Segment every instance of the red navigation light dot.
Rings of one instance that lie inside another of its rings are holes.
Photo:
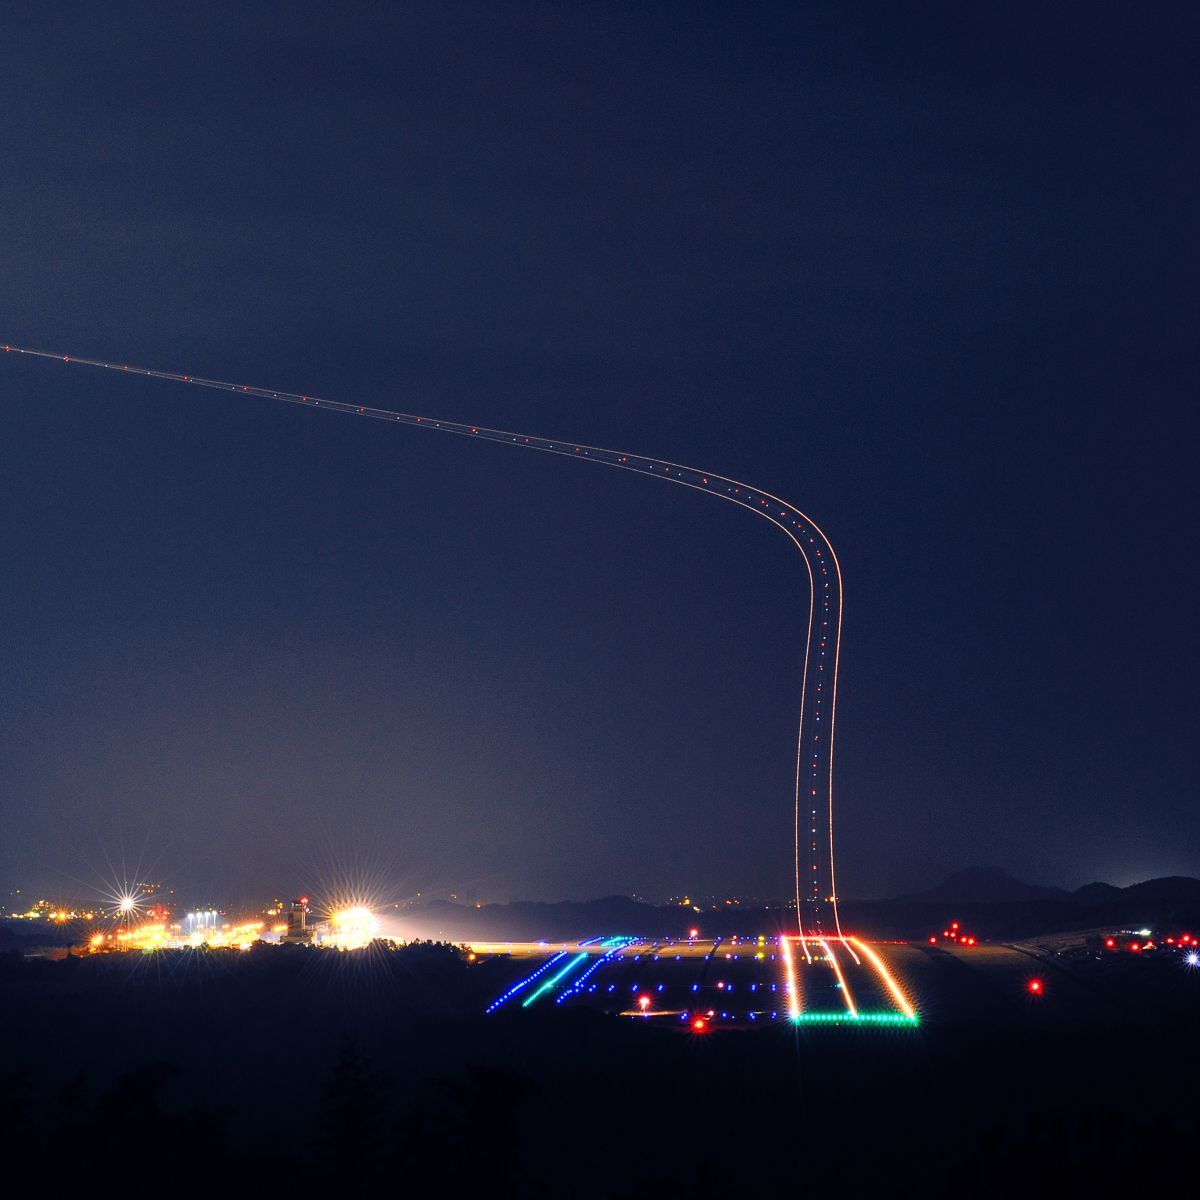
[[[649,1006],[651,1002],[651,996],[643,994],[639,996],[637,1001],[639,1008],[644,1012]]]
[[[693,1031],[697,1033],[702,1033],[706,1031],[707,1027],[707,1021],[704,1017],[697,1016],[692,1022],[691,1026]]]
[[[1136,942],[1130,942],[1128,948],[1132,952],[1136,953],[1141,951],[1141,945]]]
[[[1026,984],[1028,992],[1034,995],[1042,995],[1044,988],[1043,982],[1037,978],[1032,978]]]
[[[696,939],[699,935],[699,930],[694,928],[690,929],[688,935],[690,939]]]
[[[936,944],[937,940],[938,940],[936,936],[931,935],[928,940],[930,944]]]
[[[1114,938],[1110,937],[1105,939],[1105,944],[1106,948],[1115,948],[1116,943]]]
[[[959,927],[959,923],[955,921],[956,922],[951,922],[950,927],[953,930],[957,930]]]

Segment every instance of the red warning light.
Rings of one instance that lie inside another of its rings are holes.
[[[694,941],[699,935],[699,930],[695,928],[689,929],[688,937]]]
[[[702,1033],[706,1031],[707,1027],[707,1021],[704,1017],[698,1016],[693,1019],[691,1026],[692,1030],[697,1033]]]
[[[1038,978],[1033,978],[1028,981],[1026,986],[1029,993],[1035,995],[1041,995],[1044,990],[1043,982]]]
[[[936,944],[938,939],[935,935],[931,935],[928,940],[930,944]]]
[[[1107,937],[1105,940],[1105,944],[1106,948],[1113,949],[1116,945],[1115,939],[1111,937]]]

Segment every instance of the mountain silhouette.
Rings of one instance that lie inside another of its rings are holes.
[[[1072,894],[1063,889],[1029,884],[1017,879],[1000,867],[975,867],[956,872],[941,883],[925,891],[896,897],[889,903],[898,904],[942,903],[947,904],[980,903],[1013,903],[1040,900],[1069,900]]]

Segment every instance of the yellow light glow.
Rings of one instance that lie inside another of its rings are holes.
[[[375,915],[366,906],[357,906],[336,912],[331,919],[332,932],[328,939],[329,944],[343,950],[357,949],[366,946],[378,935],[379,923]]]

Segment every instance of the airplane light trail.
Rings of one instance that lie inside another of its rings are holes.
[[[897,1006],[906,1017],[915,1021],[916,1017],[915,1011],[900,987],[897,981],[879,956],[868,946],[857,938],[852,937],[847,940],[853,943],[872,964],[885,984]]]
[[[805,923],[818,934],[824,930],[824,907],[829,905],[837,938],[843,938],[838,911],[833,832],[833,768],[843,600],[841,571],[835,550],[821,529],[802,511],[772,494],[714,472],[706,472],[665,460],[573,442],[540,437],[276,390],[7,345],[6,352],[88,366],[387,421],[579,459],[658,478],[737,504],[781,529],[800,551],[805,563],[809,590],[794,779],[793,850],[798,929],[806,956]],[[802,883],[801,823],[803,815],[808,870]]]
[[[790,947],[790,940],[787,935],[780,935],[779,942],[785,966],[785,979],[789,1012],[792,1020],[798,1020],[801,1015],[801,1006],[793,960]]]
[[[824,939],[819,939],[819,943],[825,951],[828,960],[837,977],[845,1004],[848,1012],[851,1017],[857,1018],[858,1013],[840,965],[828,941]]]

